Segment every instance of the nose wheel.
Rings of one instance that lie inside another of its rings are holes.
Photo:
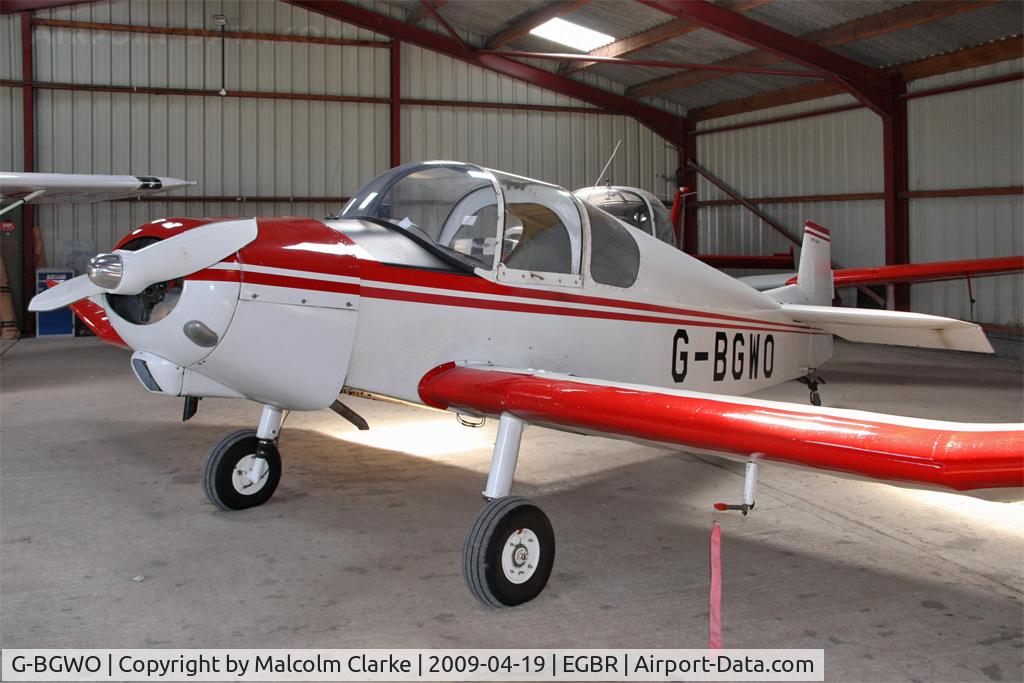
[[[240,430],[227,435],[213,446],[206,457],[203,469],[203,485],[207,498],[223,510],[239,510],[261,505],[271,498],[279,483],[282,469],[281,459],[274,441],[259,438],[255,430]]]
[[[552,569],[555,555],[555,540],[551,524],[544,512],[529,500],[521,497],[505,497],[492,500],[477,514],[466,537],[463,547],[463,575],[471,594],[488,607],[515,606],[529,601],[538,596],[546,585]]]

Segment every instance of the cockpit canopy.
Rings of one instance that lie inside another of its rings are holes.
[[[367,219],[398,230],[469,269],[501,270],[511,272],[555,274],[546,282],[562,285],[580,284],[582,274],[584,226],[589,226],[592,243],[590,273],[595,280],[624,288],[635,281],[639,265],[639,250],[628,230],[612,218],[575,199],[572,194],[558,186],[465,163],[445,161],[416,162],[396,167],[369,182],[346,204],[341,218]]]
[[[666,243],[677,246],[675,231],[669,213],[662,202],[653,194],[637,188],[617,186],[600,186],[580,189],[574,192],[575,196],[599,208]]]

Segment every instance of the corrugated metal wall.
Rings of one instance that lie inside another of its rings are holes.
[[[175,95],[127,94],[41,90],[36,95],[37,171],[169,175],[199,182],[183,196],[347,196],[390,165],[388,105]],[[402,110],[402,161],[436,158],[467,160],[573,187],[592,183],[618,139],[623,145],[608,175],[617,183],[641,185],[667,197],[676,154],[665,142],[631,119],[605,115],[412,106]],[[220,89],[220,40],[209,38],[77,30],[35,27],[36,80],[125,86]],[[388,50],[366,47],[227,40],[227,89],[388,97]],[[42,207],[37,212],[49,265],[82,265],[89,255],[110,247],[128,229],[153,218],[171,215],[328,215],[342,204],[169,201]],[[39,17],[142,25],[211,28],[213,14],[227,14],[230,29],[362,39],[382,37],[280,2],[253,0],[209,0],[132,2],[116,0],[38,12]],[[585,107],[583,103],[409,45],[402,45],[402,97],[454,99]],[[2,89],[4,147],[0,151],[3,168],[20,170],[20,90]],[[3,77],[21,78],[18,17],[3,17]],[[395,13],[393,5],[363,3],[382,13]]]
[[[1017,81],[909,101],[910,188],[918,190],[1024,185],[1024,82]],[[1024,196],[1001,196],[911,200],[911,260],[923,262],[959,258],[976,258],[1024,254]],[[973,284],[975,303],[972,317],[980,321],[1020,325],[1024,316],[1024,275],[977,279]],[[917,285],[911,289],[913,310],[964,318],[971,318],[972,311],[965,281]],[[1024,66],[1024,59],[916,81],[910,90],[916,91],[1020,71]]]
[[[20,88],[0,87],[0,170],[12,170],[17,171],[23,169],[22,100],[22,92]],[[20,43],[20,18],[16,15],[1,15],[0,20],[0,78],[20,80],[22,75],[22,69]]]
[[[881,119],[864,108],[839,113],[707,135],[698,138],[698,160],[746,197],[871,192],[882,192]],[[910,190],[1024,185],[1024,83],[1013,82],[909,101]],[[1024,198],[1016,196],[911,200],[911,260],[918,262],[1024,254]],[[843,202],[760,205],[766,213],[796,233],[807,218],[832,229],[835,261],[845,267],[884,264],[884,221],[882,201],[847,201]],[[788,249],[791,244],[742,207],[705,207],[699,212],[701,252],[712,253],[764,254]],[[1021,275],[976,280],[974,320],[1003,324],[1020,324],[1024,307]],[[912,310],[967,319],[972,315],[965,281],[912,286]],[[703,122],[700,127],[706,129],[816,110],[852,102],[848,95]],[[913,82],[911,92],[1018,71],[1024,59]],[[725,199],[725,194],[701,178],[699,192],[700,199]],[[843,296],[852,303],[852,291]]]
[[[831,115],[706,135],[698,138],[698,161],[745,197],[789,196],[882,191],[882,146],[864,142],[881,139],[881,120],[868,110],[858,109]],[[803,222],[809,219],[833,229],[834,260],[842,266],[874,265],[884,261],[884,226],[881,200],[819,203],[765,204],[760,208],[795,235],[801,235]],[[788,250],[792,244],[741,206],[708,207],[700,210],[700,250],[707,253],[762,254]],[[728,199],[728,195],[700,177],[697,194],[702,200]],[[708,121],[709,127],[740,122],[724,120]]]

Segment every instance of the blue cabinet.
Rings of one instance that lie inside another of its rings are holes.
[[[75,332],[74,315],[70,308],[65,307],[56,310],[36,313],[36,333],[38,337],[59,337],[74,336]],[[41,268],[36,270],[36,293],[41,292],[47,289],[46,280],[64,281],[74,277],[74,270],[66,268]]]

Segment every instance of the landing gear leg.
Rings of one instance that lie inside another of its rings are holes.
[[[483,495],[490,500],[475,517],[463,544],[463,575],[470,592],[487,607],[501,607],[519,605],[535,598],[545,587],[553,566],[555,551],[555,540],[550,522],[541,509],[527,499],[510,495],[524,423],[518,418],[506,413],[501,416],[488,480]]]
[[[282,466],[276,443],[282,423],[283,410],[267,405],[263,409],[258,430],[240,430],[227,435],[213,446],[206,457],[203,470],[203,486],[208,499],[220,508],[227,510],[238,510],[258,506],[271,498],[280,480]]]
[[[821,406],[821,399],[818,389],[820,385],[826,384],[826,381],[815,372],[812,368],[806,376],[798,378],[798,381],[806,385],[810,392],[810,402],[816,406]]]

